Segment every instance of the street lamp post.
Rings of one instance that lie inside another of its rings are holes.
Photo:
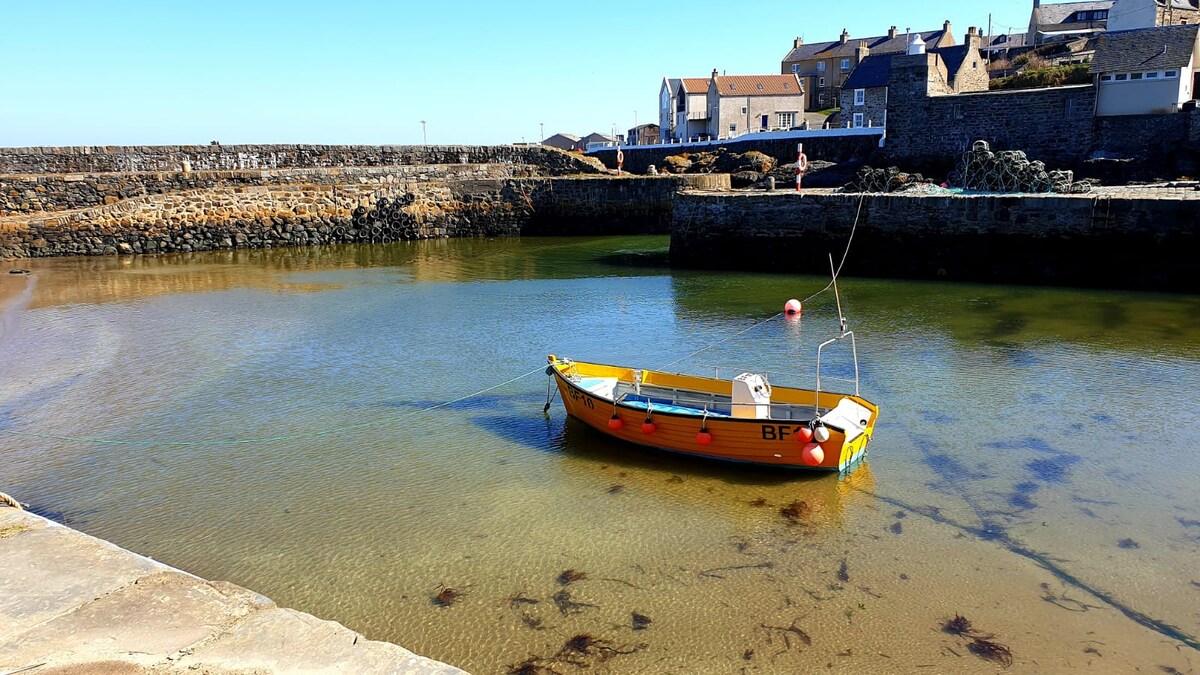
[[[427,124],[426,120],[421,120],[422,129],[423,145],[427,145],[426,124]]]
[[[540,121],[539,126],[539,143],[544,142],[545,138],[544,133],[544,123]]]

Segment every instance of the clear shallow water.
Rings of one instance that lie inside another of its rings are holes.
[[[726,341],[677,367],[694,372],[768,370],[776,383],[809,384],[815,343],[835,329],[831,297],[817,299],[798,325],[776,320],[738,335],[783,306],[824,286],[822,278],[679,272],[655,265],[667,247],[663,238],[461,241],[135,258],[25,261],[35,277],[0,277],[0,489],[75,527],[205,577],[234,581],[293,606],[479,673],[500,672],[531,655],[551,657],[576,633],[589,632],[630,653],[582,657],[597,672],[791,672],[818,669],[893,672],[993,672],[997,667],[970,654],[964,640],[938,630],[957,611],[1012,648],[1018,671],[1193,669],[1200,653],[1185,642],[1200,635],[1200,458],[1200,298],[846,279],[843,298],[860,343],[864,394],[883,408],[868,463],[844,479],[777,473],[643,453],[611,442],[566,419],[557,400],[544,418],[546,380],[540,373],[431,411],[425,410],[539,368],[547,355],[661,367],[711,343]],[[450,608],[430,602],[442,584],[467,593]],[[801,524],[790,523],[778,510],[797,499],[808,506]],[[567,568],[589,576],[564,588],[555,579]],[[653,619],[646,630],[631,630],[633,611]]]

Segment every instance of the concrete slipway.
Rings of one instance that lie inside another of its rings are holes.
[[[465,671],[419,656],[390,643],[371,641],[337,623],[278,606],[268,598],[230,583],[206,581],[38,516],[0,504],[0,675],[23,673],[31,675],[97,673],[109,675],[186,672],[195,674],[254,673],[396,673],[430,675],[460,674]]]

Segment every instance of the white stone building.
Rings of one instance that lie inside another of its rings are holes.
[[[708,118],[707,109],[707,95],[709,79],[704,78],[664,78],[660,91],[659,122],[661,139],[665,143],[676,141],[683,141],[706,134]]]
[[[707,134],[714,138],[730,138],[753,132],[790,129],[802,123],[805,107],[805,92],[799,77],[795,74],[722,76],[714,70],[708,82],[707,95]]]

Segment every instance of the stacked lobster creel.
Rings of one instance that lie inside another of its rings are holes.
[[[1005,151],[993,152],[986,141],[979,140],[964,154],[949,178],[949,184],[974,192],[1083,194],[1091,191],[1091,185],[1086,182],[1075,182],[1073,172],[1066,170],[1048,170],[1043,162],[1029,159],[1023,151]]]
[[[915,186],[933,183],[920,173],[908,173],[900,171],[898,167],[890,167],[883,169],[876,169],[865,165],[857,171],[853,180],[849,184],[842,188],[842,192],[851,192],[886,193],[904,191]]]
[[[393,198],[379,198],[373,206],[361,205],[353,210],[350,229],[339,234],[350,240],[375,242],[419,238],[420,234],[415,217],[404,209],[415,202],[415,197],[409,192]]]

